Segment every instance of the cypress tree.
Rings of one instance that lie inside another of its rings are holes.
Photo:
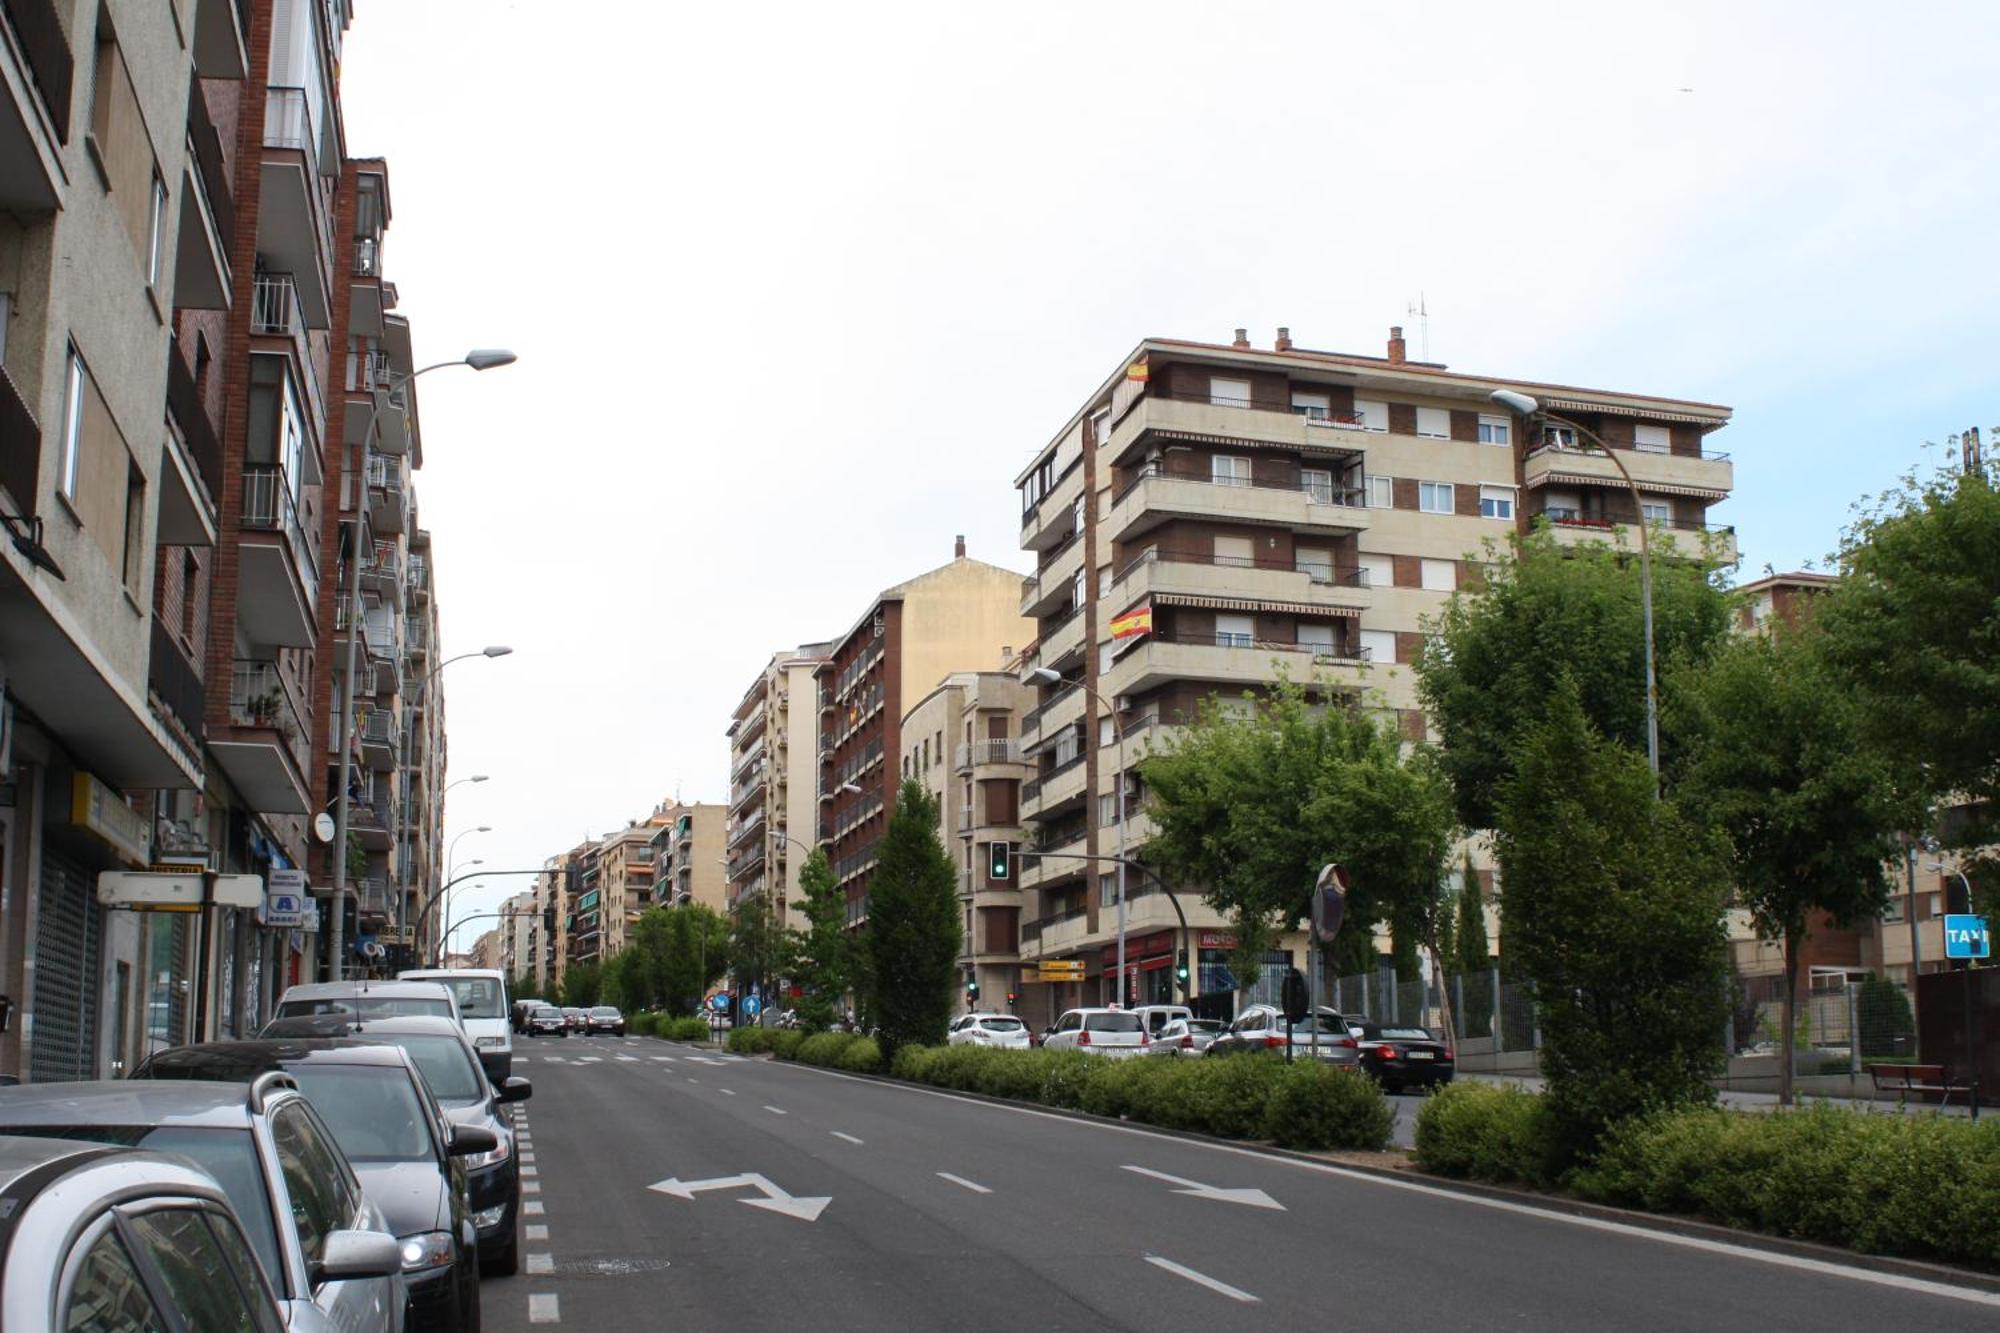
[[[905,781],[899,791],[870,888],[867,949],[870,960],[870,1015],[887,1053],[904,1044],[942,1044],[950,1015],[961,935],[954,865],[938,836],[938,803],[915,781]]]

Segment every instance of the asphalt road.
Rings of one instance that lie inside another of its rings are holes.
[[[489,1331],[535,1328],[740,1330],[1235,1329],[1811,1330],[1864,1327],[1956,1331],[2000,1323],[2000,1296],[1605,1224],[1128,1128],[1095,1124],[648,1039],[575,1039],[522,1042],[514,1071],[534,1080],[534,1099],[522,1105],[524,1186],[530,1205],[522,1275],[485,1283],[482,1320]]]

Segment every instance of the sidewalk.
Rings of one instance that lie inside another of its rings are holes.
[[[1797,1099],[1799,1105],[1825,1103],[1838,1108],[1873,1113],[1895,1114],[1910,1111],[1941,1113],[1962,1118],[1970,1116],[1970,1107],[1960,1104],[1941,1107],[1922,1103],[1902,1103],[1892,1099],[1834,1097],[1801,1094]],[[1777,1094],[1728,1090],[1719,1090],[1718,1104],[1734,1109],[1756,1111],[1770,1110],[1778,1106]],[[1538,1093],[1545,1089],[1546,1079],[1536,1075],[1502,1075],[1462,1072],[1457,1078],[1514,1087]],[[1989,1114],[2000,1114],[1987,1108]]]

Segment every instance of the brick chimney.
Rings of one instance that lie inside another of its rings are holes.
[[[960,534],[955,537],[954,557],[961,559],[965,558],[967,553],[964,534]]]
[[[1251,344],[1247,335],[1247,328],[1236,328],[1234,332],[1234,339],[1231,345],[1234,349],[1243,350],[1250,350]]]
[[[1289,351],[1293,346],[1288,327],[1281,326],[1277,330],[1274,346],[1275,350],[1281,352]]]
[[[1390,364],[1400,365],[1406,363],[1406,347],[1402,326],[1391,326],[1387,346],[1387,358]]]

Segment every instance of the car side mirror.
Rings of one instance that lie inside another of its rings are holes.
[[[499,1146],[498,1136],[491,1130],[480,1126],[457,1124],[452,1129],[449,1144],[449,1155],[457,1157],[495,1152]]]
[[[531,1098],[533,1091],[531,1080],[516,1076],[505,1079],[497,1090],[497,1100],[503,1103],[521,1102]]]
[[[325,1235],[321,1256],[313,1268],[315,1282],[382,1277],[398,1274],[402,1271],[401,1245],[396,1238],[380,1232],[359,1230],[336,1230]],[[488,1139],[492,1137],[489,1132],[481,1130]]]

